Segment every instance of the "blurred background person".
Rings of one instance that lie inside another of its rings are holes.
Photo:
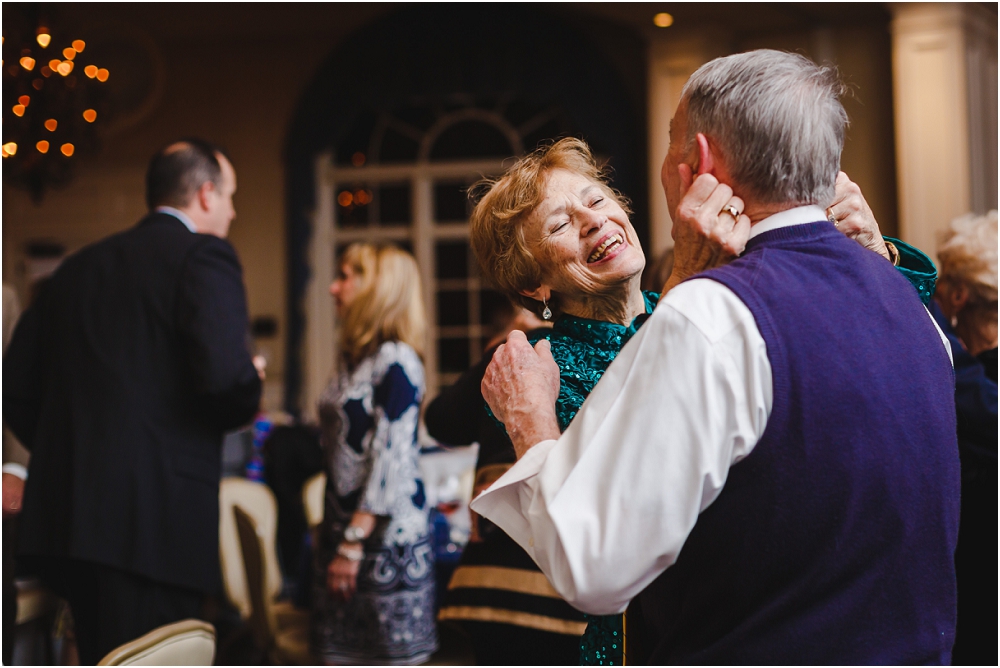
[[[247,348],[248,319],[241,265],[226,237],[235,214],[232,199],[237,187],[235,171],[222,150],[202,140],[188,139],[171,144],[152,157],[146,177],[149,214],[134,227],[84,248],[64,261],[19,320],[3,363],[3,416],[10,429],[32,453],[18,536],[18,562],[70,603],[81,662],[92,665],[112,649],[166,623],[200,615],[205,594],[216,591],[219,583],[219,490],[222,434],[251,420],[260,403],[261,381]]]
[[[439,612],[439,620],[455,623],[469,636],[477,665],[573,665],[579,661],[579,639],[586,625],[583,615],[559,597],[527,553],[494,524],[473,512],[471,536],[453,575]],[[486,411],[480,383],[497,347],[514,328],[538,338],[551,330],[551,324],[525,308],[508,303],[506,320],[488,344],[480,362],[469,369],[451,386],[445,389],[426,407],[425,422],[429,434],[443,443],[459,445],[475,442],[479,444],[473,498],[499,478],[516,460],[512,444],[504,431]]]
[[[419,469],[418,421],[425,385],[422,357],[427,329],[418,268],[411,255],[393,246],[353,244],[344,251],[337,278],[330,287],[341,326],[339,372],[320,398],[319,409],[327,476],[324,522],[320,531],[312,624],[312,640],[315,653],[327,664],[418,664],[426,661],[438,646],[434,613],[434,563],[425,492]]]
[[[944,234],[937,253],[941,267],[935,298],[943,314],[966,349],[985,364],[991,359],[994,367],[991,376],[996,377],[997,321],[997,211],[993,210],[983,216],[967,215],[954,220]]]
[[[940,275],[931,309],[950,342],[955,366],[956,412],[962,475],[962,494],[959,538],[955,559],[958,584],[958,622],[953,657],[953,664],[995,665],[997,661],[997,504],[998,486],[997,429],[998,235],[997,210],[983,216],[967,215],[954,220],[944,234],[938,249]]]
[[[14,516],[19,512],[23,490],[23,482],[27,475],[27,468],[30,456],[28,452],[5,426],[3,433],[3,517]],[[4,282],[2,289],[2,344],[5,352],[21,311],[19,300],[13,287]]]
[[[3,432],[2,492],[3,542],[3,633],[6,639],[3,646],[3,663],[11,666],[14,632],[17,613],[17,592],[14,583],[14,554],[16,535],[16,517],[20,513],[29,454],[5,426]],[[20,312],[19,302],[14,288],[4,282],[2,289],[2,345],[5,352]]]

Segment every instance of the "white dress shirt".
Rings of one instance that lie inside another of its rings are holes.
[[[174,216],[178,219],[193,233],[197,233],[198,231],[192,220],[183,212],[173,207],[167,206],[157,206],[154,212],[163,213]]]
[[[22,464],[11,462],[2,465],[2,472],[10,474],[25,480],[27,479],[28,473],[27,468]]]
[[[574,607],[592,614],[615,614],[674,562],[699,516],[721,493],[731,465],[750,454],[763,433],[772,407],[772,376],[766,346],[751,312],[731,290],[712,279],[695,279],[682,284],[663,297],[652,315],[610,366],[560,439],[540,442],[471,504],[472,509],[494,522],[528,552],[560,594]],[[750,237],[770,229],[826,219],[821,208],[810,206],[784,211],[755,225]]]

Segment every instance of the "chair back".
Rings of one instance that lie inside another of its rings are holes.
[[[241,547],[251,609],[249,621],[255,642],[262,651],[268,652],[274,643],[277,626],[272,604],[273,598],[269,597],[266,588],[266,560],[264,552],[264,540],[256,521],[237,504],[232,509]]]
[[[323,471],[309,478],[302,487],[302,499],[307,525],[310,530],[320,525],[323,521],[325,501],[325,493],[327,477]]]
[[[214,660],[216,635],[212,625],[197,619],[187,619],[160,627],[128,643],[122,645],[108,653],[97,665],[102,666],[114,666],[133,665],[142,666],[165,665],[188,666],[211,666]]]
[[[243,560],[243,554],[233,512],[233,507],[238,506],[253,519],[258,532],[262,537],[264,554],[263,569],[265,577],[264,592],[273,600],[281,592],[282,580],[276,552],[275,541],[277,526],[277,506],[273,493],[266,485],[241,478],[227,477],[222,480],[220,486],[220,559],[225,593],[229,601],[245,620],[250,617],[252,608]]]

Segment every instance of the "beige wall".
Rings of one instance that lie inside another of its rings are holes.
[[[902,237],[934,255],[940,235],[953,218],[971,212],[982,213],[997,207],[997,16],[978,4],[930,3],[900,3],[893,6],[893,59],[896,108],[895,123],[899,168],[898,185]]]

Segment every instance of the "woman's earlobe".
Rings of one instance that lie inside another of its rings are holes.
[[[950,297],[954,307],[955,313],[962,311],[968,303],[969,297],[969,291],[967,286],[964,283],[954,286],[950,293]]]
[[[540,302],[547,301],[551,298],[551,289],[543,285],[541,285],[533,289],[522,289],[520,292],[521,295],[534,299]]]

